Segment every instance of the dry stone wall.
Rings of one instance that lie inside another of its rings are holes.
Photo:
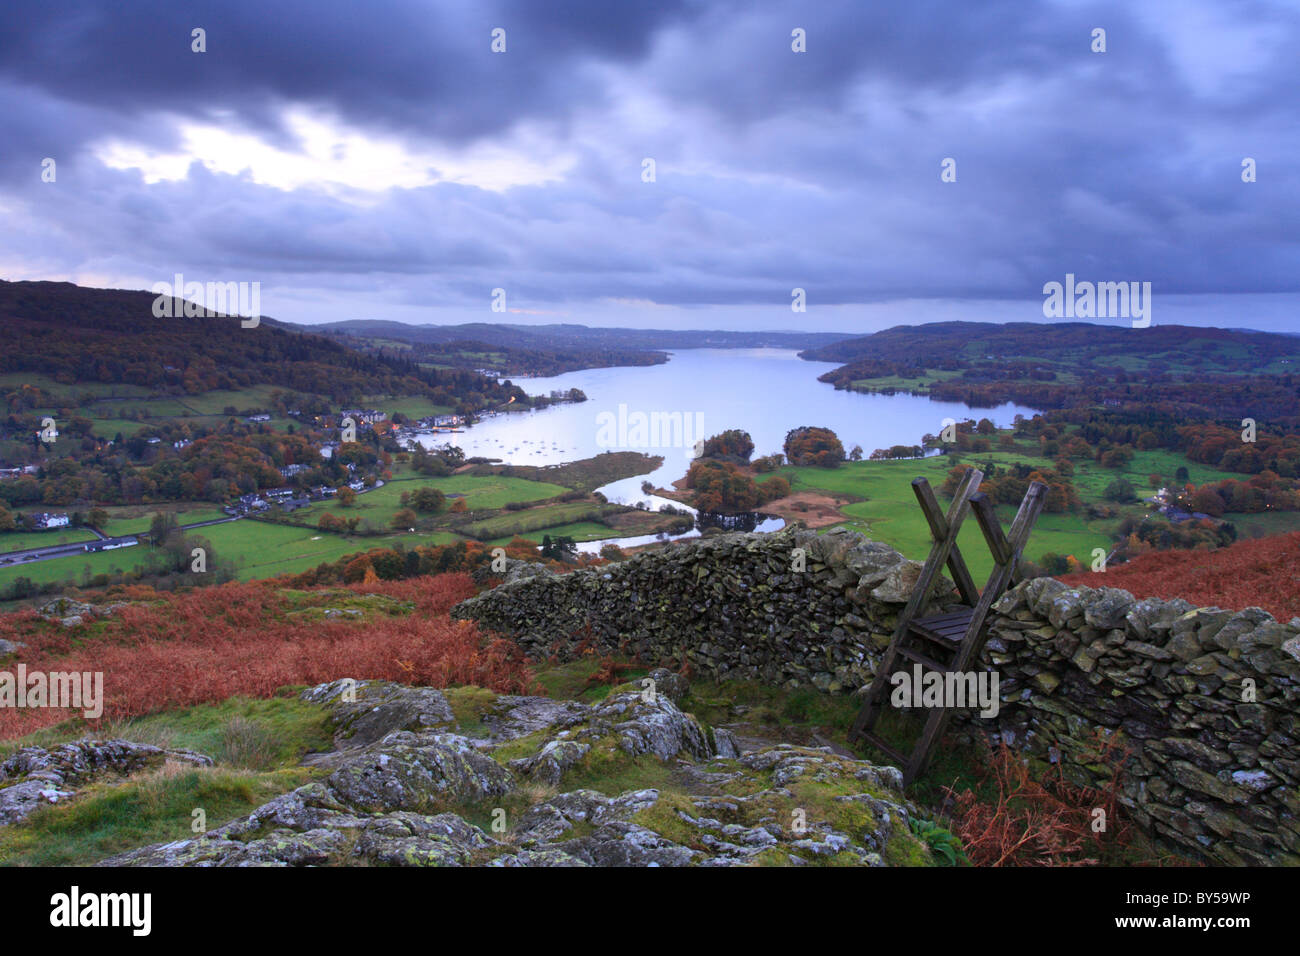
[[[787,531],[775,534],[736,533],[671,545],[662,551],[638,554],[624,561],[561,575],[539,574],[535,564],[510,569],[505,584],[457,606],[452,613],[514,638],[535,656],[568,659],[585,647],[634,655],[645,661],[690,669],[694,675],[711,679],[756,679],[778,686],[814,686],[831,692],[850,691],[869,681],[921,568],[891,548],[852,533]]]
[[[1284,625],[1256,607],[1235,611],[1196,607],[1185,600],[1137,600],[1123,590],[1074,588],[1044,577],[1012,590],[996,605],[984,662],[999,673],[1002,710],[991,724],[1002,739],[1056,764],[1073,783],[1105,790],[1118,769],[1120,801],[1141,828],[1208,860],[1231,865],[1300,864],[1300,618]]]
[[[1258,608],[1235,611],[1196,607],[1183,600],[1137,600],[1121,589],[1070,588],[1054,579],[1036,579],[1010,590],[994,608],[982,665],[998,673],[1001,710],[992,720],[961,714],[957,730],[988,734],[1055,764],[1075,784],[1106,789],[1118,773],[1119,800],[1143,830],[1191,855],[1222,864],[1300,865],[1300,618],[1283,625]],[[775,534],[726,534],[635,556],[625,561],[557,576],[522,563],[507,574],[507,583],[457,606],[452,613],[514,638],[533,656],[568,659],[586,648],[630,655],[713,679],[754,679],[781,686],[852,692],[869,682],[918,576],[919,566],[886,546],[839,529],[827,534],[791,530]],[[927,613],[951,607],[958,597],[947,582]]]

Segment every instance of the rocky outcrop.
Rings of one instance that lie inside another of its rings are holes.
[[[530,654],[567,659],[586,646],[676,668],[688,665],[695,674],[714,679],[751,679],[786,687],[809,685],[833,692],[852,690],[868,682],[921,569],[892,548],[841,529],[823,535],[800,529],[772,534],[733,533],[671,546],[598,568],[557,575],[542,572],[508,574],[507,583],[454,607],[452,617],[471,618],[488,628],[515,638]],[[956,595],[942,586],[936,608]]]
[[[1123,751],[1119,799],[1139,827],[1183,853],[1226,864],[1300,864],[1300,619],[1282,625],[1257,607],[1238,611],[1196,607],[1185,601],[1140,600],[1117,589],[1070,588],[1052,579],[1037,579],[1009,591],[992,612],[982,666],[1000,676],[1001,714],[993,721],[958,715],[968,734],[986,733],[1052,761],[1076,784],[1106,790],[1115,772],[1112,758]],[[918,566],[891,549],[851,533],[783,532],[775,535],[731,534],[646,554],[595,569],[516,580],[460,604],[452,613],[513,637],[535,656],[567,658],[587,646],[720,679],[752,679],[783,686],[811,685],[827,691],[852,691],[869,681],[916,579]]]
[[[103,605],[96,605],[89,603],[76,601],[67,597],[59,597],[39,607],[36,612],[47,620],[56,622],[67,628],[79,626],[97,618],[107,617],[126,605],[125,602]]]
[[[777,745],[733,758],[717,757],[710,732],[665,695],[623,688],[596,704],[512,696],[498,697],[476,723],[476,734],[443,717],[452,710],[441,692],[386,683],[341,681],[308,690],[303,697],[330,706],[338,733],[328,776],[273,799],[252,813],[196,838],[147,847],[106,860],[102,865],[192,866],[380,864],[406,866],[715,866],[769,863],[929,864],[929,854],[909,829],[914,810],[902,796],[899,773],[818,749]],[[591,786],[556,792],[576,773],[597,786],[632,769],[660,766],[664,786],[607,792]]]
[[[124,740],[95,741],[83,740],[50,748],[28,747],[18,750],[0,763],[0,825],[12,824],[22,819],[39,807],[67,799],[93,781],[113,776],[127,776],[157,767],[168,761],[209,767],[213,760],[203,755],[184,750],[170,750]]]

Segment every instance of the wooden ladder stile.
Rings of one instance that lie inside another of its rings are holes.
[[[977,469],[966,471],[945,516],[924,478],[914,479],[912,486],[935,540],[910,599],[903,611],[850,733],[850,740],[863,739],[903,765],[904,782],[910,783],[923,773],[952,713],[949,706],[930,708],[922,732],[909,755],[903,753],[873,732],[882,711],[890,682],[901,657],[934,672],[965,672],[977,661],[985,643],[987,614],[1009,585],[1022,579],[1019,563],[1030,533],[1045,502],[1047,485],[1032,481],[1007,534],[1003,533],[991,501],[978,488],[984,476]],[[955,540],[968,510],[974,513],[994,560],[994,568],[982,591],[977,591]],[[918,619],[928,600],[940,567],[947,566],[966,606],[961,610]],[[913,646],[913,642],[924,642],[924,647]]]
[[[934,533],[934,543],[907,604],[901,612],[893,635],[866,695],[866,701],[856,718],[850,734],[850,739],[866,735],[872,729],[879,714],[889,676],[895,666],[901,640],[907,633],[912,619],[925,605],[939,569],[947,563],[956,546],[956,536],[968,509],[970,498],[978,489],[984,473],[972,468],[965,473],[955,492],[947,513],[941,523],[930,525],[943,533]],[[919,477],[912,482],[913,489],[928,519],[933,515],[938,518],[938,506],[926,480]],[[958,551],[958,577],[970,582],[970,576]]]

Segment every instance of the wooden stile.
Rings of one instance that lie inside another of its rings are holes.
[[[986,638],[986,619],[990,609],[1012,583],[1021,580],[1019,562],[1030,533],[1045,502],[1047,486],[1037,480],[1030,485],[1008,533],[1003,533],[991,501],[978,489],[984,474],[973,467],[965,473],[945,514],[924,477],[915,478],[911,486],[929,525],[934,543],[873,680],[850,733],[850,740],[863,739],[902,765],[905,784],[922,774],[951,714],[951,707],[932,708],[910,755],[904,754],[873,732],[889,694],[890,680],[902,659],[937,673],[966,672],[978,658]],[[968,512],[973,512],[996,564],[982,591],[977,590],[955,540]],[[923,617],[916,616],[926,607],[940,571],[946,565],[966,607],[955,611]]]

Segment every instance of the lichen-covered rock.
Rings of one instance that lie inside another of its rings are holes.
[[[452,727],[456,724],[453,712],[442,691],[431,688],[415,688],[384,681],[360,681],[345,678],[309,689],[300,695],[303,700],[327,705],[331,712],[336,738],[341,745],[360,747],[373,743],[396,731],[418,731]]]
[[[902,795],[899,771],[831,753],[831,749],[777,745],[738,757],[714,758],[714,747],[697,721],[666,696],[618,689],[597,705],[510,696],[497,699],[487,737],[476,739],[438,729],[398,730],[361,748],[344,737],[330,776],[276,797],[247,815],[195,838],[136,849],[102,862],[108,866],[302,866],[363,864],[401,866],[723,866],[757,864],[929,864],[929,856],[907,827],[913,810]],[[611,793],[582,788],[556,793],[569,773],[581,765],[593,780],[602,765],[619,774],[656,760],[673,769],[674,789],[644,788]],[[304,696],[342,707],[337,682],[309,690]],[[387,684],[370,699],[394,702],[421,690]],[[516,780],[545,785],[517,792]],[[490,834],[469,820],[492,820]],[[518,800],[531,792],[531,804],[519,811]]]
[[[1137,598],[1124,590],[1076,588],[1051,578],[1036,578],[1007,591],[992,609],[981,666],[998,672],[1001,710],[993,720],[958,714],[952,730],[1012,741],[1059,765],[1069,781],[1107,790],[1121,754],[1120,799],[1140,827],[1181,852],[1227,864],[1300,864],[1300,810],[1285,803],[1300,783],[1300,620],[1278,623],[1257,607],[1237,611],[1197,607],[1182,599]],[[891,548],[846,531],[787,530],[775,535],[727,534],[632,557],[615,565],[509,583],[457,605],[452,613],[513,636],[534,657],[570,659],[590,646],[710,680],[752,680],[782,688],[808,687],[848,694],[868,684],[915,583],[918,567]],[[1193,797],[1209,808],[1208,816],[1187,815],[1182,802]],[[944,607],[952,595],[946,580],[926,611]],[[728,740],[714,733],[713,749],[731,754]],[[1159,748],[1157,741],[1177,741],[1183,755]],[[1227,833],[1221,814],[1239,821]]]
[[[424,734],[398,731],[346,758],[329,778],[330,787],[341,801],[353,807],[373,812],[396,810],[424,810],[449,803],[464,803],[502,796],[512,791],[515,785],[511,773],[494,760],[480,752],[466,737],[453,734]]]
[[[578,763],[591,749],[590,745],[571,740],[555,739],[544,744],[537,753],[530,756],[512,760],[509,765],[511,770],[518,775],[540,782],[553,785],[558,785],[566,771]]]
[[[367,864],[402,866],[729,866],[768,863],[799,865],[827,862],[870,865],[931,863],[927,853],[907,826],[913,811],[881,768],[819,750],[782,745],[753,755],[743,773],[702,774],[742,785],[743,792],[699,794],[643,789],[608,795],[588,788],[561,793],[530,806],[502,832],[490,834],[466,821],[462,813],[373,812],[357,807],[330,781],[310,784],[273,800],[246,817],[195,838],[133,850],[102,862],[106,866],[297,866]]]
[[[93,618],[108,617],[126,604],[121,602],[104,605],[98,605],[77,601],[67,597],[59,597],[40,606],[37,610],[38,614],[48,620],[56,622],[66,628],[76,627]]]
[[[668,760],[683,752],[695,757],[708,757],[714,753],[703,729],[692,715],[684,713],[667,697],[656,695],[650,700],[643,692],[626,692],[611,695],[593,708],[588,726],[576,735],[580,738],[615,736],[621,749],[633,756],[652,754],[662,760]]]
[[[40,806],[69,798],[90,783],[105,776],[127,776],[157,767],[168,761],[200,766],[211,766],[211,758],[187,750],[165,749],[115,738],[107,741],[81,740],[48,748],[28,747],[18,750],[0,763],[0,826],[16,823]]]

